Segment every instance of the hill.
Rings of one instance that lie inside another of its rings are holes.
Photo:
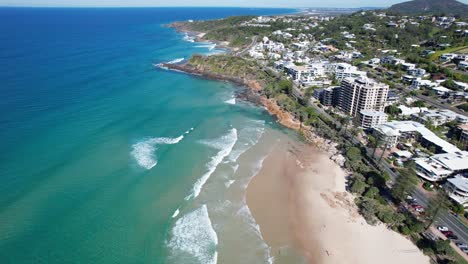
[[[459,16],[464,17],[468,17],[468,5],[467,5],[455,0],[415,0],[396,4],[387,9],[387,11],[403,14],[413,15],[416,14],[439,14]]]

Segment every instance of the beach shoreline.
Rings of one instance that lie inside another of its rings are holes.
[[[291,258],[297,260],[299,253],[308,263],[429,263],[429,259],[408,239],[382,225],[370,226],[359,213],[354,201],[354,196],[346,191],[346,178],[349,174],[341,168],[324,153],[313,146],[291,140],[278,144],[264,162],[261,170],[251,181],[247,189],[247,203],[257,223],[266,242],[271,248],[276,263],[290,263]]]
[[[194,75],[200,77],[214,80],[227,81],[247,88],[247,99],[265,108],[269,113],[277,118],[277,122],[287,128],[305,133],[304,137],[309,144],[293,140],[279,144],[265,160],[259,173],[253,177],[247,188],[246,196],[247,204],[266,242],[271,248],[272,255],[276,263],[304,262],[309,263],[413,263],[429,263],[429,257],[425,256],[408,238],[388,229],[383,223],[376,226],[369,225],[359,213],[352,194],[346,191],[346,180],[349,173],[342,168],[345,161],[336,143],[321,137],[308,127],[304,127],[292,114],[284,110],[273,100],[261,94],[262,86],[259,81],[211,72],[202,65],[194,66],[189,63],[167,64],[161,64],[167,69]]]

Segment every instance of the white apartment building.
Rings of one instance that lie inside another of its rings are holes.
[[[415,159],[416,167],[416,171],[417,175],[426,180],[433,182],[442,180],[453,174],[463,172],[468,170],[468,151],[456,151],[458,152],[450,153],[437,154],[427,158],[421,158]]]
[[[389,86],[375,81],[371,79],[359,77],[361,78],[347,78],[342,81],[341,86],[341,93],[339,103],[339,107],[343,112],[354,117],[358,115],[363,110],[372,110],[382,112],[384,111],[385,106],[389,89]]]
[[[468,207],[468,177],[464,177],[466,176],[459,174],[455,176],[455,177],[447,179],[447,183],[444,186],[450,198],[456,202],[462,205],[466,208]]]
[[[384,112],[372,110],[364,110],[360,111],[358,121],[359,125],[365,129],[373,128],[379,125],[381,125],[387,122],[387,116]]]
[[[437,153],[453,153],[461,151],[457,147],[439,137],[434,133],[428,129],[422,124],[414,121],[413,121],[392,121],[375,127],[374,130],[375,135],[382,139],[387,145],[387,147],[395,147],[399,141],[409,139],[414,139],[420,142],[424,146],[434,146]]]

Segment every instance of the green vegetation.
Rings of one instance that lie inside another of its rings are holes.
[[[392,5],[388,10],[389,12],[410,15],[428,14],[445,15],[449,15],[468,16],[468,6],[460,2],[453,0],[414,0]]]

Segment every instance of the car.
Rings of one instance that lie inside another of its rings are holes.
[[[417,209],[422,209],[424,208],[420,205],[416,203],[412,204],[411,203],[412,208]]]
[[[444,226],[439,226],[436,228],[440,231],[449,231],[448,227]]]
[[[463,248],[461,249],[464,253],[468,254],[468,248]]]
[[[424,208],[420,207],[419,207],[415,209],[415,211],[420,213],[424,212]]]
[[[456,243],[455,243],[457,247],[459,247],[461,249],[467,248],[468,250],[468,245],[458,242]]]
[[[446,235],[444,236],[454,235],[452,231],[448,230],[446,231],[442,231],[442,234]]]
[[[451,240],[458,240],[458,236],[457,236],[453,234],[451,235],[447,235],[446,237]]]

